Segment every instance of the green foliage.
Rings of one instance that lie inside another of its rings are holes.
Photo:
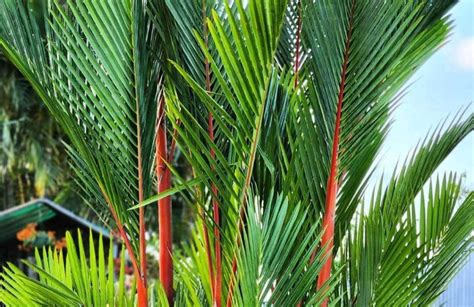
[[[28,306],[134,306],[134,286],[130,289],[125,289],[125,254],[123,248],[120,258],[120,270],[116,278],[114,271],[113,243],[106,253],[102,237],[96,243],[90,231],[89,237],[88,254],[83,243],[81,234],[78,230],[78,234],[76,243],[70,232],[66,233],[67,251],[65,257],[62,250],[58,251],[51,249],[36,250],[36,264],[23,262],[39,276],[37,280],[26,275],[13,264],[9,264],[5,269],[4,273],[0,274],[1,279],[0,300],[9,306],[17,306],[19,302]]]
[[[440,16],[434,12],[445,12],[455,1],[440,1],[442,5],[432,5],[430,1],[324,1],[302,1],[307,4],[303,16],[302,38],[304,49],[312,51],[303,69],[308,75],[307,101],[302,101],[298,116],[301,121],[298,127],[305,135],[298,145],[298,160],[295,165],[303,179],[302,191],[309,190],[310,201],[321,211],[325,202],[332,142],[326,141],[333,139],[337,98],[341,87],[341,73],[344,60],[344,52],[348,51],[341,120],[338,168],[338,188],[336,242],[347,228],[367,185],[367,178],[372,172],[374,163],[391,123],[391,113],[398,103],[403,92],[402,87],[408,79],[425,60],[444,43],[450,29],[449,18]],[[321,155],[317,160],[314,155]]]
[[[137,209],[178,192],[199,212],[192,239],[181,254],[175,252],[175,305],[180,306],[207,306],[213,303],[214,288],[210,273],[217,257],[214,246],[222,247],[223,297],[240,306],[319,304],[329,296],[334,305],[427,305],[435,300],[472,250],[473,193],[459,201],[459,183],[454,174],[432,179],[437,167],[474,128],[473,115],[462,112],[448,125],[429,135],[386,184],[381,180],[368,202],[364,197],[380,149],[391,124],[392,113],[403,93],[405,82],[447,39],[452,24],[446,13],[456,1],[388,0],[349,0],[287,1],[283,0],[215,1],[128,0],[124,1],[49,1],[42,14],[31,13],[21,0],[7,0],[0,3],[0,46],[37,92],[70,139],[69,150],[77,175],[89,198],[119,218],[135,248],[138,243]],[[154,174],[156,123],[173,132],[171,142],[178,144],[177,156],[190,165],[190,172],[173,167],[173,161],[166,161],[177,183],[169,190],[153,196]],[[336,173],[337,190],[334,247],[330,256],[325,254],[319,240],[325,230],[320,221],[324,213],[332,154],[337,157]],[[82,282],[73,288],[43,280],[36,286],[45,287],[44,297],[54,296],[49,287],[67,287],[72,301],[94,306],[96,298],[83,289],[94,281],[81,273],[78,267],[89,269],[80,252],[76,273]],[[331,279],[319,292],[314,286],[325,257],[335,257]],[[168,305],[163,289],[159,284],[149,300]],[[15,288],[10,287],[1,293],[14,302]],[[11,283],[19,272],[11,267],[6,275]],[[139,203],[140,181],[147,200]],[[166,115],[157,119],[157,107],[163,107]],[[217,203],[221,219],[214,218]],[[335,127],[340,114],[340,129]],[[68,300],[68,295],[53,299]]]
[[[472,218],[474,202],[472,191],[460,205],[459,196],[461,183],[454,175],[444,176],[442,181],[429,182],[426,192],[423,188],[433,172],[459,141],[473,130],[472,114],[465,122],[451,125],[445,132],[436,131],[393,176],[387,186],[380,182],[369,203],[360,209],[354,225],[347,233],[348,237],[341,248],[341,264],[346,264],[344,274],[350,283],[341,285],[340,294],[345,296],[345,303],[353,302],[360,306],[373,304],[424,305],[431,303],[447,287],[447,282],[460,267],[465,259],[472,251],[472,232],[474,225]],[[416,195],[420,195],[420,200],[416,200]]]
[[[258,150],[265,116],[268,111],[267,105],[273,102],[280,87],[285,91],[291,91],[291,76],[287,74],[280,74],[273,65],[279,33],[283,20],[286,2],[282,1],[273,4],[275,11],[270,14],[264,14],[267,3],[258,1],[250,2],[247,11],[238,0],[235,9],[225,5],[227,21],[220,17],[216,11],[212,11],[212,19],[206,20],[214,46],[208,45],[194,32],[202,50],[209,60],[217,93],[208,93],[201,83],[176,64],[177,69],[190,86],[199,100],[192,104],[182,104],[178,97],[171,96],[168,105],[168,116],[175,122],[181,123],[174,126],[178,133],[177,143],[181,146],[183,155],[189,160],[197,176],[203,178],[202,191],[211,191],[214,185],[218,191],[218,200],[222,216],[221,233],[227,243],[223,245],[224,261],[229,263],[234,258],[239,221],[247,200],[255,162],[259,155]],[[208,126],[199,119],[213,113],[215,132],[218,139],[215,143],[208,137]],[[210,159],[209,154],[211,150],[215,153],[215,158]],[[225,278],[229,284],[230,275],[225,274]]]
[[[280,196],[275,197],[271,196],[264,207],[261,200],[257,198],[250,199],[246,214],[247,223],[242,236],[243,243],[238,258],[238,287],[234,302],[235,306],[261,306],[269,303],[276,306],[290,306],[297,305],[308,292],[310,296],[305,298],[309,304],[318,305],[324,297],[321,293],[313,292],[314,282],[325,260],[321,248],[316,257],[317,261],[310,264],[312,251],[317,248],[320,240],[319,225],[315,224],[309,229],[304,229],[305,221],[308,217],[308,208],[303,208],[300,204],[293,206],[292,211],[287,200]]]
[[[18,1],[9,1],[1,3],[2,19],[6,21],[0,30],[1,34],[0,44],[4,47],[4,52],[30,82],[67,135],[72,145],[68,147],[81,185],[89,198],[102,205],[103,210],[112,207],[117,213],[119,220],[129,229],[137,228],[136,215],[131,212],[124,214],[126,208],[138,203],[138,171],[140,167],[150,171],[143,171],[143,183],[145,195],[149,197],[152,189],[152,165],[154,157],[154,140],[157,92],[158,62],[152,56],[157,44],[146,40],[153,30],[146,26],[148,20],[139,1],[121,1],[107,4],[94,1],[82,1],[68,2],[67,8],[59,1],[52,1],[44,13],[46,33],[41,33],[39,25],[28,10]],[[137,165],[140,158],[142,166]]]

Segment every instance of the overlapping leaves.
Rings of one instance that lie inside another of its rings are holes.
[[[154,30],[146,14],[141,1],[104,2],[100,1],[68,1],[65,5],[59,1],[51,1],[48,6],[44,6],[38,19],[20,1],[11,0],[2,2],[1,44],[8,56],[32,84],[34,88],[66,132],[71,142],[70,150],[72,159],[86,194],[106,207],[112,207],[126,227],[136,227],[135,215],[125,209],[138,202],[139,169],[143,169],[143,184],[145,196],[152,192],[152,165],[154,157],[154,127],[156,112],[158,65],[153,53],[156,49],[156,40],[151,39]]]
[[[135,298],[133,286],[129,292],[125,287],[125,250],[122,251],[117,279],[115,279],[115,261],[112,241],[109,242],[109,251],[105,252],[104,243],[102,236],[95,242],[91,231],[89,236],[88,253],[86,253],[86,247],[83,243],[80,231],[74,239],[70,233],[66,233],[67,253],[65,257],[63,252],[44,248],[42,252],[36,250],[36,263],[34,264],[25,261],[26,265],[39,276],[39,280],[29,277],[18,268],[11,263],[0,276],[2,280],[0,284],[0,298],[6,305],[17,306],[18,302],[30,306],[43,306],[47,305],[68,306],[134,306]]]
[[[373,303],[405,305],[410,304],[427,304],[433,301],[443,290],[447,282],[461,265],[466,257],[471,251],[473,223],[465,215],[472,215],[473,205],[472,195],[467,196],[456,212],[459,198],[460,182],[452,175],[443,178],[442,182],[430,183],[428,192],[423,192],[423,187],[435,170],[460,141],[473,130],[474,124],[472,115],[462,122],[455,122],[442,133],[441,128],[433,134],[392,178],[386,188],[381,181],[366,210],[362,207],[352,229],[348,230],[346,243],[342,250],[342,263],[347,263],[345,275],[348,283],[341,286],[347,294],[346,299],[362,306]],[[416,202],[416,196],[420,193],[422,198]]]

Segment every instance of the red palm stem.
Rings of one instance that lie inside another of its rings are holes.
[[[338,157],[340,133],[340,128],[344,95],[348,62],[349,58],[350,42],[352,34],[353,21],[354,17],[355,0],[353,0],[352,5],[349,22],[348,34],[346,39],[343,63],[342,67],[338,98],[336,118],[333,141],[330,172],[327,184],[325,210],[323,221],[323,233],[321,245],[325,250],[325,255],[327,259],[322,268],[318,277],[317,288],[319,291],[330,278],[333,258],[331,251],[333,247],[334,241],[335,215],[338,184],[337,180],[338,166]],[[328,301],[327,298],[322,304],[323,307],[327,307]],[[311,258],[314,259],[315,250]]]
[[[218,193],[217,187],[213,183],[212,188],[212,197],[214,226],[215,248],[216,268],[214,286],[214,306],[220,307],[222,303],[222,264],[221,245],[219,224],[220,219],[219,204],[217,199]],[[212,142],[214,139],[213,124],[213,120],[212,113],[209,113],[209,136]],[[214,159],[215,157],[215,153],[213,149],[211,149],[211,158]]]
[[[213,210],[214,230],[215,254],[216,270],[213,283],[213,306],[218,307],[222,306],[222,261],[221,248],[220,231],[219,227],[220,223],[220,216],[218,198],[218,191],[216,185],[212,183],[211,191],[212,189],[212,202]],[[208,60],[205,56],[205,79],[207,92],[211,93],[210,65]],[[203,28],[205,44],[208,47],[208,33],[206,17],[206,8],[204,0],[203,2],[202,8],[203,20]],[[214,136],[213,115],[211,110],[208,115],[208,134],[211,142],[214,143]],[[215,151],[211,147],[210,152],[211,159],[215,160]],[[212,166],[212,170],[214,171],[214,167]]]
[[[119,231],[119,233],[124,243],[131,261],[134,272],[134,275],[137,282],[137,289],[138,307],[146,307],[148,303],[147,300],[147,292],[145,282],[140,270],[136,257],[126,232],[108,196],[105,191],[101,186],[102,195],[103,194],[110,211]]]
[[[171,200],[170,195],[158,201],[159,242],[160,260],[159,258],[160,280],[164,289],[170,305],[173,305],[173,273],[172,250],[172,227]],[[156,171],[158,182],[158,194],[167,190],[171,187],[171,176],[170,171],[166,164],[168,156],[167,143],[167,134],[164,116],[164,97],[161,97],[158,109],[158,117],[156,141]]]

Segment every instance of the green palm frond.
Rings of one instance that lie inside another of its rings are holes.
[[[296,56],[298,55],[298,64],[297,70],[300,70],[306,58],[306,53],[301,44],[301,34],[303,13],[302,2],[301,0],[290,0],[288,3],[285,19],[276,55],[278,65],[283,69],[295,68]]]
[[[218,1],[126,0],[122,1],[72,0],[29,1],[7,0],[0,2],[0,47],[33,87],[67,135],[70,160],[86,198],[113,217],[126,244],[139,284],[140,307],[146,305],[144,297],[159,305],[205,306],[226,303],[237,306],[283,306],[331,304],[338,305],[425,305],[433,302],[472,251],[473,193],[459,201],[459,181],[455,175],[432,179],[439,165],[474,128],[474,116],[465,111],[427,137],[400,168],[396,168],[388,183],[380,182],[366,204],[364,200],[378,153],[391,126],[392,112],[405,92],[404,83],[446,40],[452,25],[447,13],[456,0],[431,1],[419,0],[252,0]],[[47,252],[32,267],[41,276],[39,281],[27,278],[13,266],[6,268],[0,294],[7,303],[23,298],[27,304],[38,305],[47,300],[58,305],[132,305],[136,297],[122,288],[114,290],[112,276],[99,246],[99,258],[91,245],[89,264],[80,238],[75,244],[69,236],[70,246],[65,265],[59,253]],[[197,207],[198,218],[190,245],[171,254],[171,212],[160,215],[160,273],[163,283],[145,289],[143,206],[159,201],[160,212],[170,208],[170,195],[181,191],[188,205]],[[184,175],[173,163],[177,159],[188,167]],[[136,266],[140,232],[140,269]],[[32,298],[21,293],[40,293]],[[166,175],[173,174],[173,186]],[[157,182],[159,194],[153,196]]]
[[[461,266],[465,258],[471,251],[473,225],[455,212],[459,191],[459,183],[454,176],[445,177],[440,185],[438,181],[434,190],[432,183],[427,198],[422,189],[437,167],[463,138],[473,130],[472,114],[461,123],[459,117],[443,133],[441,128],[425,141],[401,169],[398,174],[394,174],[387,187],[381,182],[373,194],[367,213],[362,209],[346,239],[346,243],[342,250],[343,263],[348,262],[346,274],[348,301],[356,302],[361,306],[373,303],[404,305],[422,301],[426,304],[435,299],[441,292],[445,284]],[[459,214],[465,214],[472,209],[472,196],[469,196],[458,209]],[[421,192],[421,201],[416,203],[416,196]]]
[[[236,292],[233,303],[238,306],[261,306],[267,304],[278,306],[290,306],[295,305],[303,299],[307,292],[312,293],[307,302],[318,299],[319,294],[312,291],[316,277],[324,262],[322,251],[317,255],[317,259],[322,259],[309,265],[312,252],[319,242],[320,238],[318,231],[319,225],[315,223],[309,230],[304,227],[305,221],[308,217],[308,209],[300,205],[290,205],[287,199],[281,196],[271,196],[264,203],[257,197],[249,200],[246,213],[246,219],[247,223],[243,231],[243,243],[238,255],[238,268]],[[300,264],[308,263],[308,267]],[[329,295],[330,291],[324,294]]]
[[[152,34],[153,28],[142,26],[150,23],[140,1],[124,1],[107,4],[95,1],[72,1],[67,3],[67,9],[58,1],[52,1],[44,17],[46,25],[39,24],[18,0],[2,2],[2,11],[1,44],[8,56],[28,79],[67,134],[72,144],[69,148],[79,173],[85,180],[85,189],[105,208],[112,206],[126,228],[137,228],[136,219],[132,213],[123,214],[127,208],[138,202],[139,177],[142,176],[145,197],[152,192],[152,168],[154,156],[154,126],[156,118],[157,82],[159,66],[152,52],[155,48],[146,38]],[[39,26],[46,28],[46,34],[40,33]]]
[[[429,2],[419,1],[303,1],[305,6],[303,18],[303,44],[310,53],[305,67],[309,80],[307,94],[308,102],[302,103],[301,112],[297,115],[302,118],[309,117],[300,124],[308,139],[300,143],[300,164],[308,164],[304,172],[317,170],[315,181],[307,183],[315,195],[312,200],[321,211],[325,196],[325,189],[329,172],[329,165],[336,116],[338,95],[342,89],[342,104],[338,152],[338,176],[339,194],[337,210],[337,221],[342,232],[347,227],[366,184],[364,179],[370,174],[372,164],[390,125],[390,113],[400,98],[396,95],[407,80],[426,59],[443,44],[449,32],[450,24],[448,17],[442,17],[453,1],[446,1],[446,7],[432,6]],[[322,159],[311,159],[315,154],[322,155]],[[314,174],[308,174],[309,181],[314,178]],[[344,69],[345,54],[347,56]]]
[[[108,252],[106,253],[102,237],[95,243],[91,231],[89,237],[88,254],[83,243],[81,234],[78,230],[78,235],[75,240],[70,233],[66,233],[67,252],[65,257],[62,251],[43,248],[42,254],[36,249],[36,264],[24,262],[29,268],[38,274],[38,280],[26,275],[11,263],[1,275],[0,300],[7,305],[16,306],[23,304],[30,306],[43,306],[47,305],[68,306],[134,306],[134,288],[125,290],[125,252],[124,248],[120,257],[120,270],[116,278],[114,271],[115,266],[112,241]]]
[[[202,39],[198,38],[202,48],[210,62],[213,74],[223,93],[230,108],[230,114],[197,82],[179,66],[176,66],[209,112],[214,114],[216,129],[220,131],[221,138],[212,143],[208,136],[207,127],[200,125],[196,117],[182,104],[170,95],[169,114],[173,122],[179,121],[183,125],[174,127],[178,130],[178,144],[183,148],[183,153],[195,168],[197,175],[205,178],[207,188],[211,190],[213,184],[217,187],[225,218],[223,227],[236,228],[241,204],[245,201],[257,152],[258,143],[267,100],[270,100],[278,85],[280,78],[272,67],[274,54],[276,47],[285,9],[285,2],[278,3],[271,13],[265,14],[266,2],[250,1],[247,12],[238,0],[236,3],[240,18],[240,26],[230,7],[226,5],[227,19],[232,33],[228,33],[224,28],[224,23],[215,10],[212,14],[213,19],[208,21],[209,32],[218,54],[217,58],[212,56]],[[208,151],[212,148],[216,153],[216,158],[211,160]],[[253,33],[261,33],[261,41],[255,40]],[[221,73],[219,62],[227,73],[225,77]],[[224,142],[228,145],[224,152],[219,145]],[[213,172],[208,166],[212,164]],[[236,238],[227,238],[233,241]]]
[[[428,265],[422,272],[421,283],[417,294],[410,303],[424,305],[433,303],[447,288],[448,284],[465,264],[468,258],[473,252],[472,246],[474,242],[472,231],[474,228],[472,217],[474,213],[474,195],[471,191],[466,198],[455,212],[453,212],[454,205],[444,207],[443,199],[447,204],[449,201],[449,194],[444,196],[442,188],[436,198],[435,197],[425,206],[429,206],[425,211],[427,214],[426,218],[420,215],[420,232],[425,229],[427,234],[430,231],[436,235],[426,236],[425,239],[432,239],[430,249],[436,256],[429,255]],[[421,229],[421,222],[423,218],[427,219],[424,222],[428,227]]]
[[[204,219],[198,219],[193,233],[190,242],[183,247],[183,257],[182,261],[179,261],[178,269],[185,277],[187,274],[189,280],[192,280],[192,283],[185,283],[185,285],[192,285],[194,290],[202,287],[205,294],[205,301],[207,304],[201,304],[204,306],[210,303],[207,302],[212,302],[212,292],[211,294],[212,281],[210,277],[210,268],[207,257],[205,257],[206,253],[206,242],[204,242],[203,223],[205,223]]]
[[[394,176],[390,182],[384,194],[384,200],[382,205],[387,212],[386,223],[389,228],[393,220],[388,215],[399,216],[406,211],[409,205],[421,190],[423,186],[436,170],[439,166],[461,141],[474,130],[474,115],[470,114],[461,122],[464,112],[460,112],[445,129],[442,125],[429,137],[425,140],[423,144],[407,161],[401,168],[398,175]]]

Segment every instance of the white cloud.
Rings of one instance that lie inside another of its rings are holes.
[[[457,65],[461,68],[467,70],[474,70],[474,37],[468,37],[460,40],[456,45],[454,49],[454,60]]]

